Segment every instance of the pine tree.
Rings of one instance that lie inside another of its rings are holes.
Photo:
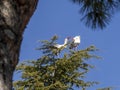
[[[28,23],[35,10],[39,0],[0,0],[0,89],[3,90],[11,90],[12,86],[12,81],[13,73],[17,64],[19,60],[19,57],[21,44],[23,37],[22,37],[25,30],[26,26]],[[72,0],[72,1],[79,3],[81,8],[82,6],[84,7],[80,10],[82,15],[84,13],[82,21],[84,19],[87,26],[92,26],[90,27],[95,28],[99,27],[102,28],[106,26],[106,24],[108,24],[113,14],[112,10],[113,11],[120,8],[118,8],[120,0],[91,0],[93,1],[87,0]]]
[[[43,54],[38,60],[29,60],[18,65],[16,71],[18,71],[22,73],[22,77],[21,75],[22,80],[15,81],[14,84],[14,88],[18,90],[57,90],[73,90],[73,86],[75,86],[79,88],[84,88],[89,87],[95,84],[97,84],[97,82],[87,81],[84,80],[86,72],[87,74],[89,70],[95,66],[89,64],[87,61],[92,58],[100,58],[97,56],[90,53],[93,52],[97,50],[94,46],[91,46],[83,50],[75,50],[65,49],[63,48],[57,49],[53,47],[56,42],[57,38],[55,35],[51,40],[47,41],[48,40],[42,41],[42,46],[39,48],[37,49],[42,50]]]
[[[23,37],[22,37],[27,24],[29,24],[28,23],[36,8],[38,1],[39,0],[0,0],[0,90],[11,90],[12,88],[12,83],[13,73],[17,64],[19,60],[19,57],[21,44]]]
[[[86,25],[87,26],[92,28],[95,29],[99,27],[99,28],[103,29],[108,25],[111,20],[111,19],[113,16],[115,12],[120,10],[120,0],[71,0],[72,2],[77,3],[80,7],[80,13],[82,16],[81,21],[85,21],[84,22]]]
[[[106,88],[102,88],[96,90],[113,90],[112,87],[108,87]]]

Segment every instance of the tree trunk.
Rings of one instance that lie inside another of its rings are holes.
[[[28,23],[30,18],[34,12],[36,8],[38,1],[39,0],[0,0],[0,90],[12,90],[12,81],[13,73],[17,64],[19,60],[19,55],[22,38],[22,35],[27,24]]]

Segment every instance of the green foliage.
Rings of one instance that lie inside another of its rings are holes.
[[[102,88],[96,90],[113,90],[112,87],[107,87],[109,88]]]
[[[80,7],[80,12],[83,16],[81,20],[84,20],[86,25],[92,27],[94,29],[98,27],[100,27],[102,29],[109,23],[113,14],[116,10],[119,10],[120,0],[70,0],[74,2],[74,3],[78,3],[79,4],[81,8]]]
[[[95,66],[88,64],[88,60],[89,60],[92,58],[100,58],[97,56],[91,53],[97,50],[94,46],[91,46],[83,50],[71,50],[67,48],[66,49],[62,48],[58,49],[54,48],[54,45],[56,42],[57,37],[55,35],[51,40],[47,41],[42,41],[42,47],[37,49],[40,50],[43,52],[43,56],[42,56],[37,60],[30,60],[22,63],[17,66],[16,71],[18,71],[22,73],[21,80],[15,81],[14,84],[14,88],[16,88],[16,90],[55,90],[73,90],[73,88],[71,87],[75,86],[79,88],[84,88],[89,87],[95,84],[97,84],[97,82],[87,81],[84,80],[86,72],[87,74],[89,70]]]

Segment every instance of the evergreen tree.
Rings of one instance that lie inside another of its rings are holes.
[[[102,88],[96,90],[113,90],[112,87],[108,87],[106,88]]]
[[[0,90],[11,90],[12,86],[12,81],[13,73],[17,64],[19,60],[19,56],[21,43],[23,38],[23,33],[28,23],[36,8],[38,1],[39,0],[0,0]]]
[[[91,27],[94,29],[98,28],[98,27],[102,29],[105,27],[106,27],[107,23],[108,25],[111,20],[112,15],[113,17],[114,12],[118,11],[120,8],[120,0],[70,0],[73,1],[75,3],[79,4],[80,6],[80,14],[82,15],[82,19],[81,20],[85,22],[86,26]]]
[[[39,50],[42,50],[43,54],[38,60],[29,60],[18,65],[16,70],[22,73],[21,80],[15,81],[14,84],[14,88],[17,90],[56,90],[73,90],[73,86],[75,86],[79,88],[83,88],[83,90],[85,90],[86,87],[89,87],[95,84],[97,84],[97,82],[93,81],[86,81],[84,80],[86,72],[87,74],[89,70],[95,66],[88,64],[88,62],[87,61],[92,58],[100,58],[97,56],[91,53],[97,50],[94,46],[91,46],[83,50],[73,50],[66,48],[62,47],[59,49],[54,48],[54,44],[56,44],[57,37],[55,35],[51,40],[47,41],[48,40],[42,41],[42,45],[40,49],[39,47]]]
[[[1,90],[11,90],[12,86],[12,81],[13,73],[17,64],[19,60],[19,55],[21,44],[23,37],[22,37],[25,30],[26,26],[28,23],[35,10],[39,0],[0,0],[0,39],[0,84]],[[113,11],[118,8],[120,0],[71,0],[78,3],[79,3],[82,8],[81,11],[82,14],[84,14],[83,20],[85,20],[87,26],[93,26],[91,27],[96,28],[98,27],[103,28],[110,20],[113,13],[110,13]]]

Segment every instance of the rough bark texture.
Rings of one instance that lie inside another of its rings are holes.
[[[0,90],[11,90],[12,88],[12,79],[13,73],[17,64],[19,60],[19,57],[20,47],[22,39],[22,35],[26,26],[29,21],[30,18],[34,12],[36,8],[38,1],[39,0],[0,0]]]

